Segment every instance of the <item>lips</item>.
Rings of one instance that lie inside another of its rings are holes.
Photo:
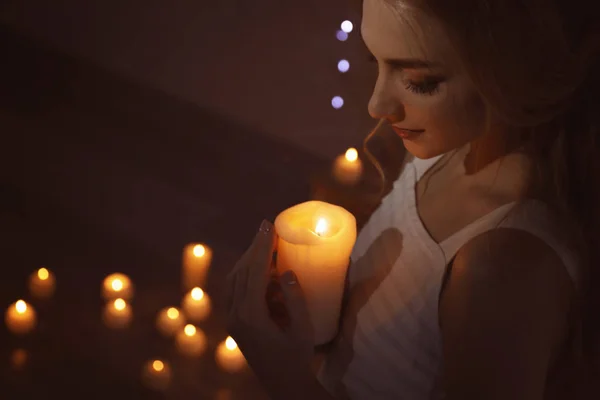
[[[426,130],[422,129],[415,130],[417,129],[409,129],[392,126],[394,130],[400,137],[405,138],[411,138],[420,134],[421,133],[422,133]]]

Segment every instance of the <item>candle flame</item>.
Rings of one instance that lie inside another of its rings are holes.
[[[179,312],[176,308],[172,307],[167,310],[167,316],[168,318],[173,320],[178,318],[179,316]]]
[[[191,290],[191,296],[193,300],[198,301],[200,300],[204,297],[204,293],[202,289],[198,287],[196,287]]]
[[[225,343],[225,347],[229,350],[233,350],[237,348],[237,344],[234,339],[230,336],[226,339]]]
[[[322,218],[319,218],[316,225],[315,229],[315,233],[319,236],[321,236],[326,232],[328,228],[328,224],[326,219]]]
[[[355,162],[358,158],[358,153],[356,149],[354,148],[350,148],[346,151],[345,156],[346,160],[350,162]]]
[[[190,337],[195,335],[196,333],[196,327],[190,324],[189,324],[184,327],[184,331],[185,335]]]
[[[113,305],[116,310],[121,311],[125,309],[126,307],[126,302],[121,298],[115,299]]]
[[[117,292],[122,290],[124,285],[123,284],[122,280],[118,278],[114,278],[111,284],[112,289]]]
[[[26,312],[27,310],[27,304],[26,302],[22,300],[18,300],[15,305],[15,310],[16,308],[17,313],[22,314]]]
[[[45,268],[40,268],[37,273],[38,276],[40,280],[47,280],[49,276],[49,273],[47,269]]]
[[[163,362],[159,360],[156,360],[152,362],[152,367],[155,371],[160,372],[164,369],[164,364]]]
[[[193,253],[195,257],[199,258],[204,256],[206,252],[206,250],[204,246],[202,245],[197,245],[193,247]]]

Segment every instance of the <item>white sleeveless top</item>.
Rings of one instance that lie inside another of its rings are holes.
[[[415,187],[420,178],[442,155],[424,161],[407,154],[400,176],[389,193],[361,231],[353,251],[349,273],[350,300],[345,309],[340,331],[318,374],[319,381],[335,398],[366,399],[407,399],[412,400],[443,399],[444,395],[440,385],[442,362],[441,334],[438,322],[438,302],[447,266],[459,249],[475,236],[498,227],[510,227],[524,230],[542,239],[557,252],[577,286],[579,278],[577,257],[561,237],[561,227],[545,204],[535,200],[506,204],[468,225],[439,244],[431,237],[421,221],[417,209]]]

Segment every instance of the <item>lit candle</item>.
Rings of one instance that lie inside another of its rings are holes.
[[[181,330],[185,324],[185,319],[181,312],[177,308],[173,307],[167,307],[160,311],[157,317],[157,321],[156,322],[158,330],[164,335],[168,337],[176,335],[174,334]]]
[[[107,326],[111,328],[122,328],[127,326],[130,322],[132,318],[132,314],[131,309],[124,299],[119,298],[107,303],[104,309],[103,318]]]
[[[206,336],[201,330],[193,325],[187,324],[176,336],[176,348],[183,354],[196,357],[202,355],[206,348]]]
[[[168,363],[162,360],[155,359],[147,362],[144,366],[142,372],[142,379],[145,384],[150,388],[156,390],[163,390],[167,389],[171,380],[171,369]]]
[[[209,298],[201,288],[195,287],[189,292],[185,296],[182,303],[182,307],[187,318],[192,321],[197,322],[205,320],[209,315],[211,308],[211,303]]]
[[[32,295],[36,297],[44,299],[52,296],[55,290],[55,279],[53,274],[46,268],[42,267],[35,272],[30,275],[29,282],[29,289]]]
[[[130,280],[126,275],[119,273],[115,273],[106,277],[103,282],[103,295],[106,300],[112,300],[118,298],[130,300],[133,294],[133,286]]]
[[[36,324],[36,313],[32,306],[21,300],[18,301],[10,305],[5,314],[5,322],[8,328],[12,333],[19,334],[24,334],[29,332],[35,328]]]
[[[280,274],[289,269],[295,272],[303,289],[315,332],[315,344],[323,344],[332,340],[337,331],[341,304],[350,254],[356,239],[356,221],[353,215],[341,207],[318,201],[309,201],[289,208],[277,216],[274,226],[279,237],[277,248],[277,269]]]
[[[334,176],[341,182],[347,184],[354,184],[360,179],[362,172],[362,163],[358,156],[357,150],[353,148],[349,148],[344,154],[337,157],[334,163],[333,172]]]
[[[246,364],[245,358],[232,337],[227,337],[227,339],[219,344],[215,355],[218,365],[224,370],[228,372],[236,372],[242,369]]]
[[[183,254],[183,283],[184,289],[189,290],[195,287],[200,287],[204,288],[206,284],[206,278],[212,258],[212,252],[210,248],[204,244],[191,243],[185,246]]]

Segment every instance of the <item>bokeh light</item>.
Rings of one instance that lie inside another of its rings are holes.
[[[341,26],[341,30],[346,33],[348,33],[352,32],[353,28],[353,25],[351,21],[347,20],[346,20],[342,22]]]
[[[347,72],[350,68],[350,64],[347,60],[343,59],[338,62],[338,70],[343,73]]]
[[[334,96],[331,102],[333,108],[338,109],[342,108],[344,104],[344,102],[343,98],[339,96]]]
[[[341,30],[338,30],[336,34],[336,38],[340,41],[346,41],[348,38],[348,34],[345,32]]]

